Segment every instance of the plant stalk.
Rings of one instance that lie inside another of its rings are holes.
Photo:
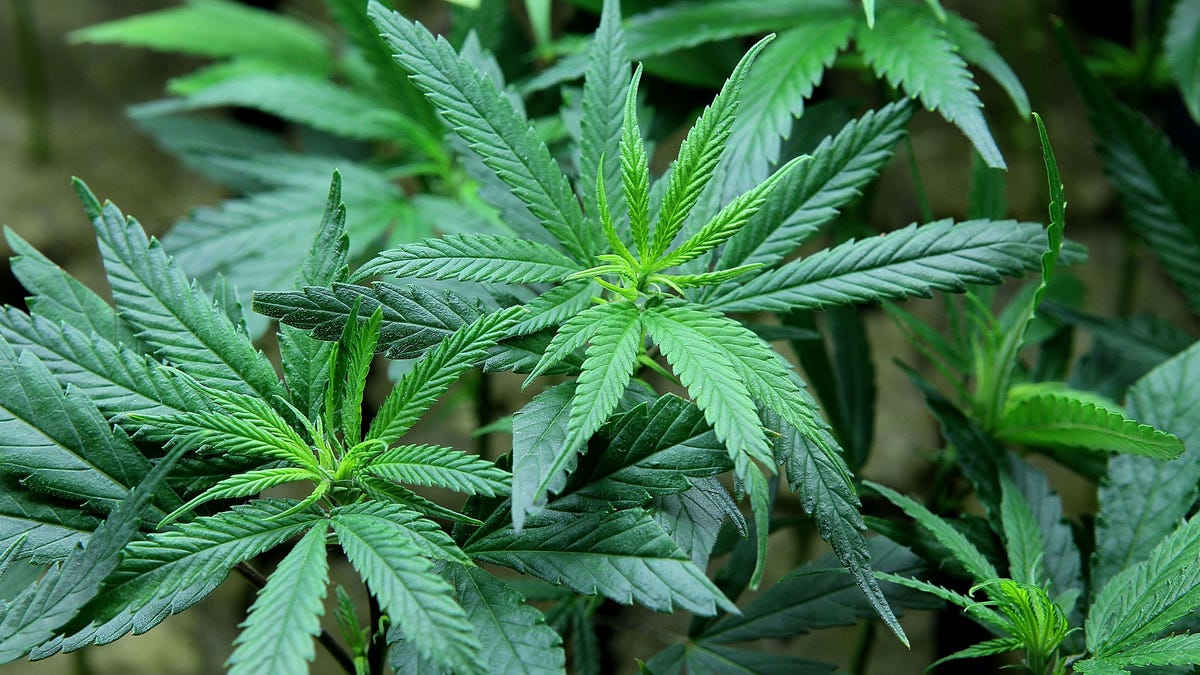
[[[348,675],[356,675],[356,671],[353,658],[328,630],[322,629],[321,634],[317,637],[320,642]],[[247,563],[243,561],[236,566],[236,570],[248,581],[258,589],[262,589],[267,583],[267,578]]]

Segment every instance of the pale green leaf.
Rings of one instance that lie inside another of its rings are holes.
[[[631,79],[624,106],[622,128],[619,145],[622,190],[629,216],[630,229],[637,251],[642,258],[649,258],[652,252],[649,241],[650,231],[650,180],[646,145],[642,135],[637,114],[637,96],[642,70],[640,64]]]
[[[511,335],[527,335],[551,327],[559,327],[591,305],[594,298],[600,295],[601,288],[590,280],[580,279],[561,284],[538,296],[524,305],[528,312],[527,316],[511,329]]]
[[[453,587],[433,571],[433,563],[423,555],[422,547],[410,538],[401,527],[389,524],[387,520],[350,512],[332,516],[331,524],[345,553],[391,620],[413,644],[422,656],[441,666],[460,673],[483,673],[480,655],[482,647],[463,609],[453,598]]]
[[[525,381],[525,387],[535,378],[585,346],[598,328],[609,317],[618,316],[629,308],[626,303],[610,302],[591,306],[567,319],[557,330],[542,356]]]
[[[235,649],[226,664],[233,675],[253,675],[257,673],[301,674],[307,672],[315,654],[312,638],[320,633],[320,618],[324,613],[323,601],[328,585],[328,560],[325,543],[327,524],[322,522],[308,531],[278,565],[258,594],[235,642]]]
[[[659,611],[670,611],[675,607],[708,616],[719,610],[736,611],[734,607],[691,561],[647,511],[630,509],[608,513],[598,512],[579,514],[547,510],[528,519],[519,535],[509,527],[478,536],[467,543],[465,550],[476,560],[510,567],[571,588],[583,594],[600,594],[624,604],[638,603]]]
[[[480,457],[448,448],[430,445],[405,445],[389,449],[359,468],[359,471],[393,481],[415,485],[443,487],[468,494],[477,494],[490,497],[507,495],[511,488],[511,475]]]
[[[365,437],[368,440],[379,440],[388,445],[403,436],[460,376],[483,360],[488,350],[505,335],[523,313],[523,308],[514,307],[487,314],[457,329],[432,349],[426,352],[396,385],[380,407]]]
[[[913,98],[919,97],[927,109],[936,110],[948,121],[956,125],[970,140],[989,166],[1005,168],[1005,163],[981,112],[982,105],[975,93],[977,87],[952,41],[947,36],[944,26],[926,11],[910,4],[887,4],[882,9],[876,26],[871,30],[859,30],[856,37],[858,49],[877,75],[895,86],[901,87]]]
[[[1002,498],[1000,509],[1004,540],[1009,562],[1009,578],[1019,583],[1034,586],[1042,586],[1048,581],[1043,564],[1045,556],[1044,535],[1029,504],[1010,478],[1002,474],[1001,479]]]
[[[865,483],[881,494],[911,517],[932,534],[939,543],[946,547],[956,560],[960,562],[977,584],[1000,577],[994,567],[966,537],[943,519],[929,511],[926,507],[895,491],[882,485],[869,481]]]
[[[199,505],[219,499],[237,499],[254,496],[272,487],[307,480],[316,482],[320,480],[321,476],[306,468],[274,467],[265,469],[253,470],[231,476],[220,481],[166,516],[159,524],[160,529],[183,514],[193,510]]]
[[[1072,394],[1070,390],[1055,391],[1019,386],[1010,389],[1004,412],[995,432],[1000,439],[1011,442],[1052,447],[1077,447],[1141,455],[1157,459],[1174,459],[1183,451],[1183,445],[1176,437],[1124,416],[1119,412]]]
[[[527,512],[539,510],[545,503],[546,490],[542,492],[543,499],[540,504],[535,496],[545,477],[551,475],[550,469],[559,457],[567,435],[568,421],[575,388],[574,382],[568,382],[544,390],[514,414],[512,455],[513,469],[511,506],[513,522],[518,531],[523,527]],[[562,488],[551,483],[550,488]]]
[[[357,281],[374,276],[390,276],[456,280],[480,283],[523,284],[556,282],[581,269],[579,265],[555,249],[533,241],[480,234],[452,234],[439,239],[427,239],[384,251],[356,271],[351,280]]]
[[[425,28],[372,0],[368,12],[395,53],[396,60],[412,73],[412,81],[426,96],[451,127],[512,190],[577,261],[586,263],[594,249],[593,237],[584,224],[583,214],[565,178],[542,141],[491,80],[460,57],[447,42],[430,34]]]
[[[870,302],[914,296],[927,297],[935,290],[961,291],[967,284],[1000,282],[1002,275],[1017,275],[1036,268],[1045,247],[1045,234],[1039,224],[1010,221],[969,221],[956,224],[946,219],[918,227],[914,225],[876,237],[845,243],[786,264],[728,288],[706,304],[721,312],[786,311]]]
[[[255,350],[244,334],[238,332],[230,320],[194,282],[190,283],[175,261],[168,257],[156,240],[148,239],[136,220],[125,218],[114,204],[108,203],[102,206],[81,182],[76,181],[75,187],[94,226],[116,306],[122,318],[135,328],[140,338],[154,349],[155,353],[204,383],[233,391],[251,392],[268,399],[282,393],[275,371],[262,353]]]
[[[116,44],[211,57],[238,57],[253,58],[288,65],[294,69],[323,74],[332,69],[333,64],[327,41],[322,33],[294,19],[227,0],[190,0],[181,6],[137,15],[85,28],[72,34],[72,40],[101,44]]]
[[[171,615],[193,606],[220,585],[236,565],[284,542],[308,529],[323,517],[316,509],[310,509],[288,515],[281,515],[296,505],[295,500],[258,500],[214,516],[202,517],[167,531],[153,534],[147,540],[134,542],[126,548],[120,566],[106,579],[101,593],[81,611],[80,617],[86,619],[70,626],[66,634],[39,647],[33,656],[43,658],[62,651],[73,651],[94,643],[105,644],[132,632],[139,634],[146,632]]]
[[[1166,34],[1163,41],[1164,56],[1171,69],[1185,104],[1194,120],[1200,121],[1200,39],[1196,39],[1200,31],[1200,3],[1196,0],[1177,0],[1168,20]]]

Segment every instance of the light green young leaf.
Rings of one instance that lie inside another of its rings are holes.
[[[71,40],[101,44],[117,44],[217,58],[226,57],[252,58],[287,65],[296,70],[322,75],[332,70],[333,64],[326,38],[317,30],[279,14],[225,0],[190,0],[182,6],[142,14],[85,28],[72,34]]]
[[[264,401],[252,396],[195,385],[216,406],[212,411],[183,413],[164,417],[134,417],[134,421],[143,423],[143,437],[160,442],[188,442],[206,451],[232,454],[248,459],[263,460],[272,458],[286,461],[314,472],[319,472],[316,458],[308,443],[273,409]]]
[[[1167,29],[1163,44],[1164,55],[1178,86],[1183,99],[1193,119],[1200,123],[1200,41],[1196,37],[1200,30],[1200,0],[1178,0],[1175,4],[1167,24]]]
[[[120,566],[106,579],[101,593],[79,613],[90,621],[67,625],[64,635],[38,647],[30,658],[44,658],[62,651],[73,651],[91,644],[106,644],[131,632],[144,633],[171,615],[181,612],[199,602],[223,582],[236,565],[305,531],[321,520],[322,514],[313,508],[283,516],[297,501],[272,499],[254,501],[214,516],[202,517],[171,530],[151,535],[147,540],[134,542],[125,549]]]
[[[253,675],[257,673],[306,673],[315,655],[312,639],[320,633],[320,618],[324,613],[323,601],[328,586],[328,559],[325,540],[328,524],[321,522],[307,532],[280,563],[260,591],[245,620],[241,625],[242,630],[235,642],[236,648],[226,664],[233,675]]]
[[[876,576],[881,580],[930,594],[942,600],[962,608],[971,618],[995,629],[1002,631],[1008,627],[1010,622],[1002,615],[969,595],[965,595],[923,580],[885,572],[876,572]]]
[[[874,575],[869,543],[864,536],[865,525],[860,512],[861,503],[853,488],[845,479],[848,470],[840,456],[828,454],[804,434],[772,412],[764,416],[765,424],[781,433],[774,446],[775,458],[783,464],[790,487],[800,498],[804,510],[816,521],[819,535],[831,545],[837,557],[845,567],[871,606],[903,643],[907,643],[907,638],[877,582]],[[825,436],[828,444],[837,444],[826,429],[818,432]]]
[[[600,295],[601,288],[592,281],[580,279],[561,284],[538,296],[524,305],[529,314],[513,327],[510,332],[515,336],[528,335],[552,327],[562,326],[570,319],[581,313],[592,304],[594,298]]]
[[[181,515],[193,510],[201,504],[220,499],[238,499],[256,495],[272,487],[300,481],[319,481],[321,476],[306,468],[275,467],[266,469],[253,470],[231,476],[217,483],[203,493],[195,497],[166,516],[159,524],[160,529],[173,522]]]
[[[75,188],[95,229],[118,312],[160,356],[204,383],[232,391],[252,392],[268,400],[283,393],[273,367],[261,352],[256,351],[244,334],[239,333],[228,318],[194,282],[190,283],[174,261],[168,257],[157,240],[148,239],[137,221],[125,218],[113,203],[102,205],[82,182],[76,181]]]
[[[1000,506],[1004,540],[1009,562],[1009,577],[1016,582],[1033,586],[1041,586],[1048,581],[1043,564],[1045,556],[1044,536],[1029,504],[1013,482],[1007,475],[1001,474],[1002,501]]]
[[[565,177],[542,141],[491,80],[460,57],[447,42],[430,34],[426,29],[373,0],[367,11],[395,52],[396,60],[412,73],[412,81],[425,94],[451,127],[513,191],[576,261],[586,264],[594,250],[593,236],[585,225],[583,215]]]
[[[406,445],[388,449],[357,470],[385,479],[414,485],[443,487],[468,494],[477,494],[490,497],[507,495],[511,489],[511,475],[493,464],[477,456],[448,448],[430,445]]]
[[[1005,168],[1005,163],[981,112],[982,104],[974,93],[977,88],[965,63],[948,37],[942,24],[926,11],[910,4],[887,4],[881,11],[877,25],[871,30],[859,30],[856,36],[859,51],[878,76],[903,89],[912,97],[919,97],[926,108],[937,111],[948,121],[956,125],[968,137],[989,166]]]
[[[1045,243],[1045,235],[1039,224],[1010,221],[969,221],[956,224],[946,219],[918,227],[914,224],[906,228],[860,241],[851,241],[789,263],[744,282],[730,285],[706,305],[721,312],[789,311],[903,298],[911,296],[928,297],[934,290],[960,291],[969,283],[998,283],[1003,275],[1017,275],[1036,268]]]
[[[1096,527],[1096,554],[1092,561],[1091,577],[1094,586],[1099,587],[1125,568],[1144,559],[1152,548],[1174,529],[1187,514],[1200,493],[1200,401],[1200,344],[1196,344],[1163,363],[1137,382],[1128,394],[1128,408],[1130,415],[1159,429],[1177,434],[1186,449],[1178,459],[1168,461],[1125,455],[1111,456],[1105,478],[1098,491],[1099,506]]]
[[[625,303],[611,302],[591,306],[569,318],[560,326],[536,365],[522,386],[527,386],[534,379],[586,345],[600,325],[608,318],[618,316],[629,308]]]
[[[433,571],[433,564],[424,555],[423,548],[402,529],[386,520],[351,512],[332,516],[331,523],[343,550],[391,620],[416,647],[421,656],[454,672],[471,674],[484,672],[480,656],[482,647],[464,610],[453,598],[453,587]]]
[[[63,626],[77,616],[95,616],[86,609],[90,603],[103,598],[102,585],[128,559],[123,556],[123,549],[138,535],[140,523],[155,494],[163,487],[167,476],[186,449],[183,445],[169,452],[122,501],[92,535],[85,547],[75,546],[61,564],[52,567],[33,585],[28,586],[3,606],[0,616],[0,664],[18,659],[63,630]]]
[[[330,512],[335,522],[340,519],[350,518],[363,525],[391,531],[391,536],[405,539],[407,544],[418,548],[423,557],[466,565],[473,564],[449,535],[436,523],[404,504],[375,501],[365,501],[335,508]]]
[[[1101,406],[1066,389],[1054,391],[1035,387],[1018,386],[1010,389],[1003,414],[994,432],[1000,439],[1016,443],[1054,447],[1078,447],[1140,455],[1158,459],[1172,459],[1182,454],[1183,446],[1178,438],[1126,417],[1117,411]]]
[[[650,182],[647,152],[637,116],[637,94],[643,67],[639,64],[630,82],[624,106],[622,128],[619,145],[621,174],[623,194],[629,214],[630,231],[638,254],[644,259],[649,258],[652,253],[649,241],[650,233]]]
[[[372,98],[324,80],[302,75],[252,73],[218,82],[184,98],[157,102],[142,111],[152,110],[157,114],[167,114],[221,107],[236,107],[252,109],[325,132],[350,139],[363,140],[398,141],[408,139],[413,122],[394,109],[381,105]]]
[[[1143,237],[1166,271],[1183,291],[1193,309],[1200,309],[1200,275],[1195,264],[1200,255],[1200,180],[1189,168],[1185,159],[1161,131],[1155,128],[1142,116],[1119,102],[1089,71],[1060,23],[1056,23],[1056,34],[1072,77],[1088,109],[1107,177],[1115,188],[1129,220],[1129,226]]]
[[[524,598],[509,585],[478,567],[449,564],[442,573],[454,587],[457,598],[474,626],[482,646],[481,660],[488,665],[490,672],[523,675],[550,675],[563,672],[565,661],[561,637],[545,623],[545,618],[540,611],[524,602]]]
[[[1076,626],[1082,624],[1081,602],[1085,589],[1080,552],[1071,525],[1064,519],[1062,499],[1051,490],[1046,474],[1010,453],[1008,471],[1013,483],[1028,505],[1040,531],[1041,539],[1040,549],[1045,553],[1040,564],[1045,569],[1048,592],[1063,609],[1072,625]]]
[[[862,0],[862,4],[865,15],[868,28],[873,29],[875,22],[875,0]]]
[[[834,219],[842,207],[854,200],[890,159],[893,147],[903,134],[916,107],[906,102],[892,103],[851,122],[834,137],[824,139],[812,153],[813,160],[798,167],[774,193],[756,217],[738,234],[733,237],[725,248],[720,261],[721,267],[760,263],[771,267],[781,261],[816,231],[818,227]],[[752,74],[767,73],[766,67],[752,70]],[[767,176],[765,166],[761,177]],[[754,178],[751,185],[762,179]]]
[[[720,343],[708,332],[716,324],[712,314],[685,305],[652,307],[643,313],[642,321],[654,342],[658,344],[680,381],[694,399],[736,463],[743,453],[769,467],[774,466],[750,387],[744,378],[744,371],[730,354],[727,346]]]
[[[356,271],[350,280],[359,281],[374,276],[389,276],[446,279],[482,283],[520,284],[557,282],[581,269],[579,265],[554,248],[533,241],[480,234],[451,234],[439,239],[428,239],[384,251]]]
[[[408,508],[426,517],[443,519],[453,522],[477,526],[482,525],[482,521],[464,515],[425,498],[393,482],[367,475],[356,476],[356,483],[370,499],[381,502],[398,504]]]
[[[915,520],[926,529],[958,560],[977,583],[994,580],[1000,577],[994,567],[965,536],[956,530],[947,522],[913,500],[885,486],[867,480],[865,484],[877,491]]]
[[[500,529],[468,541],[464,549],[476,560],[510,567],[571,588],[583,594],[600,594],[624,604],[636,602],[658,611],[671,611],[676,608],[710,616],[719,610],[736,611],[734,607],[668,535],[649,512],[639,509],[628,509],[614,512],[569,513],[547,510],[528,519],[519,535],[511,528]]]
[[[620,3],[615,0],[607,0],[603,5],[600,22],[589,51],[589,63],[583,87],[580,147],[580,185],[582,189],[584,207],[594,220],[598,218],[596,192],[597,180],[602,183],[609,198],[609,208],[614,218],[619,221],[627,211],[621,191],[622,183],[621,171],[624,155],[620,149],[623,130],[626,96],[629,83],[629,68],[620,21]]]
[[[780,168],[766,180],[737,197],[717,213],[714,217],[687,240],[670,252],[661,260],[654,265],[660,269],[665,269],[679,265],[694,259],[724,243],[734,236],[757,214],[767,201],[773,191],[803,162],[811,161],[811,157],[806,156],[793,159]]]
[[[382,319],[382,309],[377,307],[370,316],[361,322],[357,311],[352,311],[341,338],[333,352],[335,361],[331,361],[325,396],[326,426],[331,429],[341,428],[346,444],[352,447],[360,443],[362,431],[362,403],[368,375],[377,347]]]
[[[491,347],[505,335],[523,313],[523,308],[513,307],[485,315],[459,328],[419,359],[411,371],[398,382],[379,409],[366,435],[366,440],[379,440],[389,445],[402,437],[457,379],[484,358]]]
[[[1118,573],[1100,589],[1092,605],[1085,627],[1088,651],[1095,657],[1107,658],[1158,635],[1200,605],[1200,567],[1195,563],[1200,554],[1200,517],[1193,517],[1169,535],[1151,551],[1147,559]]]
[[[667,251],[699,197],[705,186],[711,180],[731,132],[739,101],[742,85],[756,57],[773,37],[769,37],[760,41],[747,52],[718,94],[697,120],[680,147],[678,157],[669,170],[668,183],[658,214],[650,255],[642,254],[645,258],[658,259]]]

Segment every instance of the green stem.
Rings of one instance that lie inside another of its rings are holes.
[[[356,675],[356,671],[353,658],[337,640],[327,630],[323,629],[318,637],[318,640],[348,675]],[[236,565],[236,570],[248,581],[258,589],[262,589],[267,583],[267,578],[247,563],[243,562]]]
[[[31,0],[12,0],[16,38],[16,57],[22,77],[28,128],[28,151],[33,160],[39,163],[48,159],[50,152],[48,117],[47,79],[34,20]]]
[[[933,221],[933,214],[923,183],[920,173],[915,153],[910,136],[906,135],[904,139],[910,171],[913,178],[915,191],[921,216],[923,222],[927,223]]]

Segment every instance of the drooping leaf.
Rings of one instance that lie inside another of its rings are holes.
[[[1119,412],[1096,404],[1066,390],[1055,391],[1037,387],[1019,386],[1010,388],[1003,415],[995,432],[999,438],[1011,442],[1054,447],[1078,447],[1140,455],[1158,459],[1174,459],[1184,450],[1178,438],[1126,417]]]
[[[428,239],[385,251],[358,269],[351,279],[356,281],[378,275],[440,279],[455,279],[469,282],[514,284],[558,282],[580,269],[579,265],[555,249],[533,241],[479,234],[456,234],[437,239]]]
[[[522,314],[522,307],[513,307],[485,315],[460,327],[420,358],[409,373],[398,382],[379,409],[365,438],[390,444],[405,434],[457,379],[483,359],[489,349],[504,336]]]
[[[998,283],[1003,275],[1016,275],[1037,267],[1046,237],[1039,225],[1012,221],[971,221],[955,224],[948,219],[918,227],[914,225],[877,237],[849,242],[800,259],[736,284],[728,284],[707,305],[722,312],[789,311],[903,298],[911,296],[928,297],[934,290],[959,291],[971,283]]]
[[[542,613],[524,602],[520,594],[509,585],[480,568],[449,564],[442,573],[454,587],[458,601],[475,627],[482,646],[480,657],[491,673],[512,673],[524,675],[562,673],[565,662],[560,636],[546,624]]]
[[[1200,277],[1193,262],[1200,258],[1200,180],[1188,167],[1186,160],[1170,143],[1164,134],[1150,125],[1146,119],[1121,103],[1090,73],[1059,21],[1055,31],[1072,77],[1088,109],[1107,177],[1115,188],[1129,220],[1129,225],[1144,238],[1167,272],[1183,291],[1193,309],[1200,308]]]
[[[948,37],[942,24],[924,10],[909,4],[888,4],[882,8],[876,26],[870,30],[859,30],[856,35],[857,46],[863,57],[879,77],[885,78],[894,86],[902,87],[911,97],[919,97],[926,108],[937,111],[948,121],[958,126],[970,140],[989,166],[1005,168],[1005,163],[981,112],[982,104],[974,93],[977,87],[952,41]]]
[[[206,57],[242,57],[289,65],[295,69],[320,74],[328,72],[333,66],[326,39],[320,32],[296,20],[271,12],[224,0],[190,0],[182,6],[137,15],[92,26],[74,33],[71,38],[77,41],[151,48],[163,51],[176,51]]]
[[[255,350],[245,335],[238,332],[229,319],[194,282],[189,281],[156,240],[148,239],[136,220],[125,218],[114,204],[108,203],[102,206],[84,185],[77,181],[75,187],[95,228],[105,266],[119,313],[158,354],[206,384],[243,392],[252,392],[267,399],[282,393],[274,370],[262,353]]]
[[[455,672],[468,673],[483,673],[480,657],[482,647],[464,610],[453,598],[453,590],[449,583],[435,573],[431,561],[424,557],[422,548],[399,528],[390,526],[386,520],[349,512],[333,515],[331,524],[346,555],[394,623],[424,658]]]
[[[1088,651],[1095,657],[1103,658],[1156,636],[1200,605],[1200,568],[1194,562],[1200,554],[1200,518],[1192,517],[1151,550],[1146,559],[1120,572],[1100,588],[1092,605],[1085,627]]]
[[[746,530],[745,518],[729,494],[716,478],[687,479],[693,486],[685,491],[656,497],[652,500],[650,508],[655,518],[681,548],[690,555],[692,562],[700,569],[706,569],[712,551],[726,519],[730,518],[741,532]]]
[[[864,536],[865,525],[861,516],[858,496],[844,478],[847,470],[839,457],[832,457],[794,427],[775,415],[767,414],[764,420],[781,434],[774,447],[775,457],[783,463],[791,489],[798,494],[804,509],[816,521],[819,535],[831,545],[836,555],[868,602],[901,641],[907,643],[907,639],[875,578],[869,543]]]
[[[571,588],[583,594],[601,594],[626,605],[635,602],[660,611],[671,611],[674,607],[709,616],[719,609],[734,611],[734,607],[691,561],[648,511],[629,508],[622,511],[579,514],[546,510],[527,519],[519,536],[512,528],[502,528],[470,540],[464,548],[476,560],[510,567]]]
[[[890,104],[849,123],[835,136],[824,140],[812,152],[813,160],[798,167],[774,193],[760,212],[741,232],[733,237],[726,247],[720,261],[722,267],[759,263],[770,266],[782,260],[815,232],[818,227],[834,219],[841,208],[855,199],[891,158],[892,148],[903,135],[916,106],[902,102]]]
[[[412,81],[426,96],[451,127],[513,191],[577,261],[587,262],[595,243],[584,223],[583,215],[567,182],[545,145],[491,80],[460,57],[447,42],[430,34],[427,29],[373,1],[367,12],[382,32],[385,40],[396,52],[396,60],[412,73]]]
[[[1200,29],[1200,3],[1195,0],[1179,0],[1175,4],[1167,23],[1167,30],[1163,42],[1164,55],[1178,86],[1183,99],[1193,119],[1200,122],[1200,41],[1195,38]]]
[[[1129,414],[1159,429],[1177,434],[1186,450],[1179,458],[1167,461],[1120,454],[1109,459],[1108,470],[1098,492],[1099,505],[1096,528],[1096,549],[1091,574],[1094,586],[1099,587],[1132,564],[1144,560],[1152,548],[1177,526],[1197,499],[1200,478],[1200,343],[1153,369],[1132,388],[1128,398]]]
[[[280,563],[258,595],[241,627],[242,631],[235,642],[235,650],[228,660],[229,672],[239,675],[251,675],[255,673],[305,673],[316,654],[311,639],[320,633],[320,618],[324,613],[323,601],[328,583],[328,560],[325,541],[328,524],[320,523],[307,532]]]
[[[510,490],[511,476],[491,463],[479,457],[448,448],[430,445],[402,445],[383,452],[357,470],[393,481],[415,485],[443,487],[470,494],[480,494],[489,497],[508,494]]]
[[[61,564],[50,568],[35,584],[27,587],[3,607],[4,611],[0,618],[0,663],[7,663],[26,655],[32,649],[49,639],[76,615],[90,616],[86,609],[90,601],[104,597],[101,592],[102,584],[123,563],[122,550],[138,534],[140,521],[174,465],[187,448],[182,444],[166,455],[122,501],[92,535],[86,546],[75,546]]]

